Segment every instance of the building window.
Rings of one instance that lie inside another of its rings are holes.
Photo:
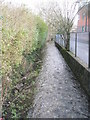
[[[84,32],[84,26],[82,26],[82,32]]]
[[[78,14],[78,22],[80,20],[80,16]]]
[[[82,15],[82,19],[84,20],[85,14],[84,12]]]

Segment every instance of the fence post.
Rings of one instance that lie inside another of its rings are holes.
[[[77,55],[77,33],[75,33],[75,58]]]
[[[88,66],[90,69],[90,31],[89,33],[89,52],[88,50],[89,54],[89,59]]]

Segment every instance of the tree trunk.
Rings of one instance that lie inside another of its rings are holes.
[[[69,51],[70,41],[70,33],[68,32],[67,34],[66,45],[65,47],[67,51]]]

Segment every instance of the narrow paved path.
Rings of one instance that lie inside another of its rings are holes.
[[[39,76],[37,80],[37,93],[35,97],[34,104],[34,109],[32,117],[35,118],[87,118],[88,112],[88,101],[86,96],[80,86],[76,79],[72,73],[70,69],[64,60],[62,56],[58,50],[55,46],[54,43],[48,43],[46,49],[46,51],[43,64],[42,69]]]

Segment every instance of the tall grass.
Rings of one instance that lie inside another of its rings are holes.
[[[16,89],[15,87],[19,82],[22,83],[22,80],[25,75],[27,77],[28,72],[30,74],[31,74],[33,69],[34,69],[35,63],[38,59],[40,51],[44,45],[47,34],[47,26],[39,16],[37,16],[33,15],[30,11],[26,10],[24,7],[12,8],[8,6],[4,5],[2,7],[2,14],[3,12],[2,21],[2,42],[1,40],[2,48],[2,92],[3,102],[7,101],[7,99],[10,100],[10,99],[13,100],[12,98],[13,98],[18,95],[13,93],[15,93],[15,90],[14,92],[12,91]],[[8,107],[8,110],[4,106],[4,115],[7,115],[8,112],[6,112],[9,110],[9,114],[11,117],[10,112],[14,115],[11,116],[16,116],[16,109],[12,107],[9,109]],[[15,106],[15,102],[14,104],[13,102],[11,106]],[[28,80],[31,76],[29,74]],[[15,95],[13,97],[12,93],[13,94]],[[33,81],[32,78],[31,80]],[[9,106],[10,108],[10,105]]]

